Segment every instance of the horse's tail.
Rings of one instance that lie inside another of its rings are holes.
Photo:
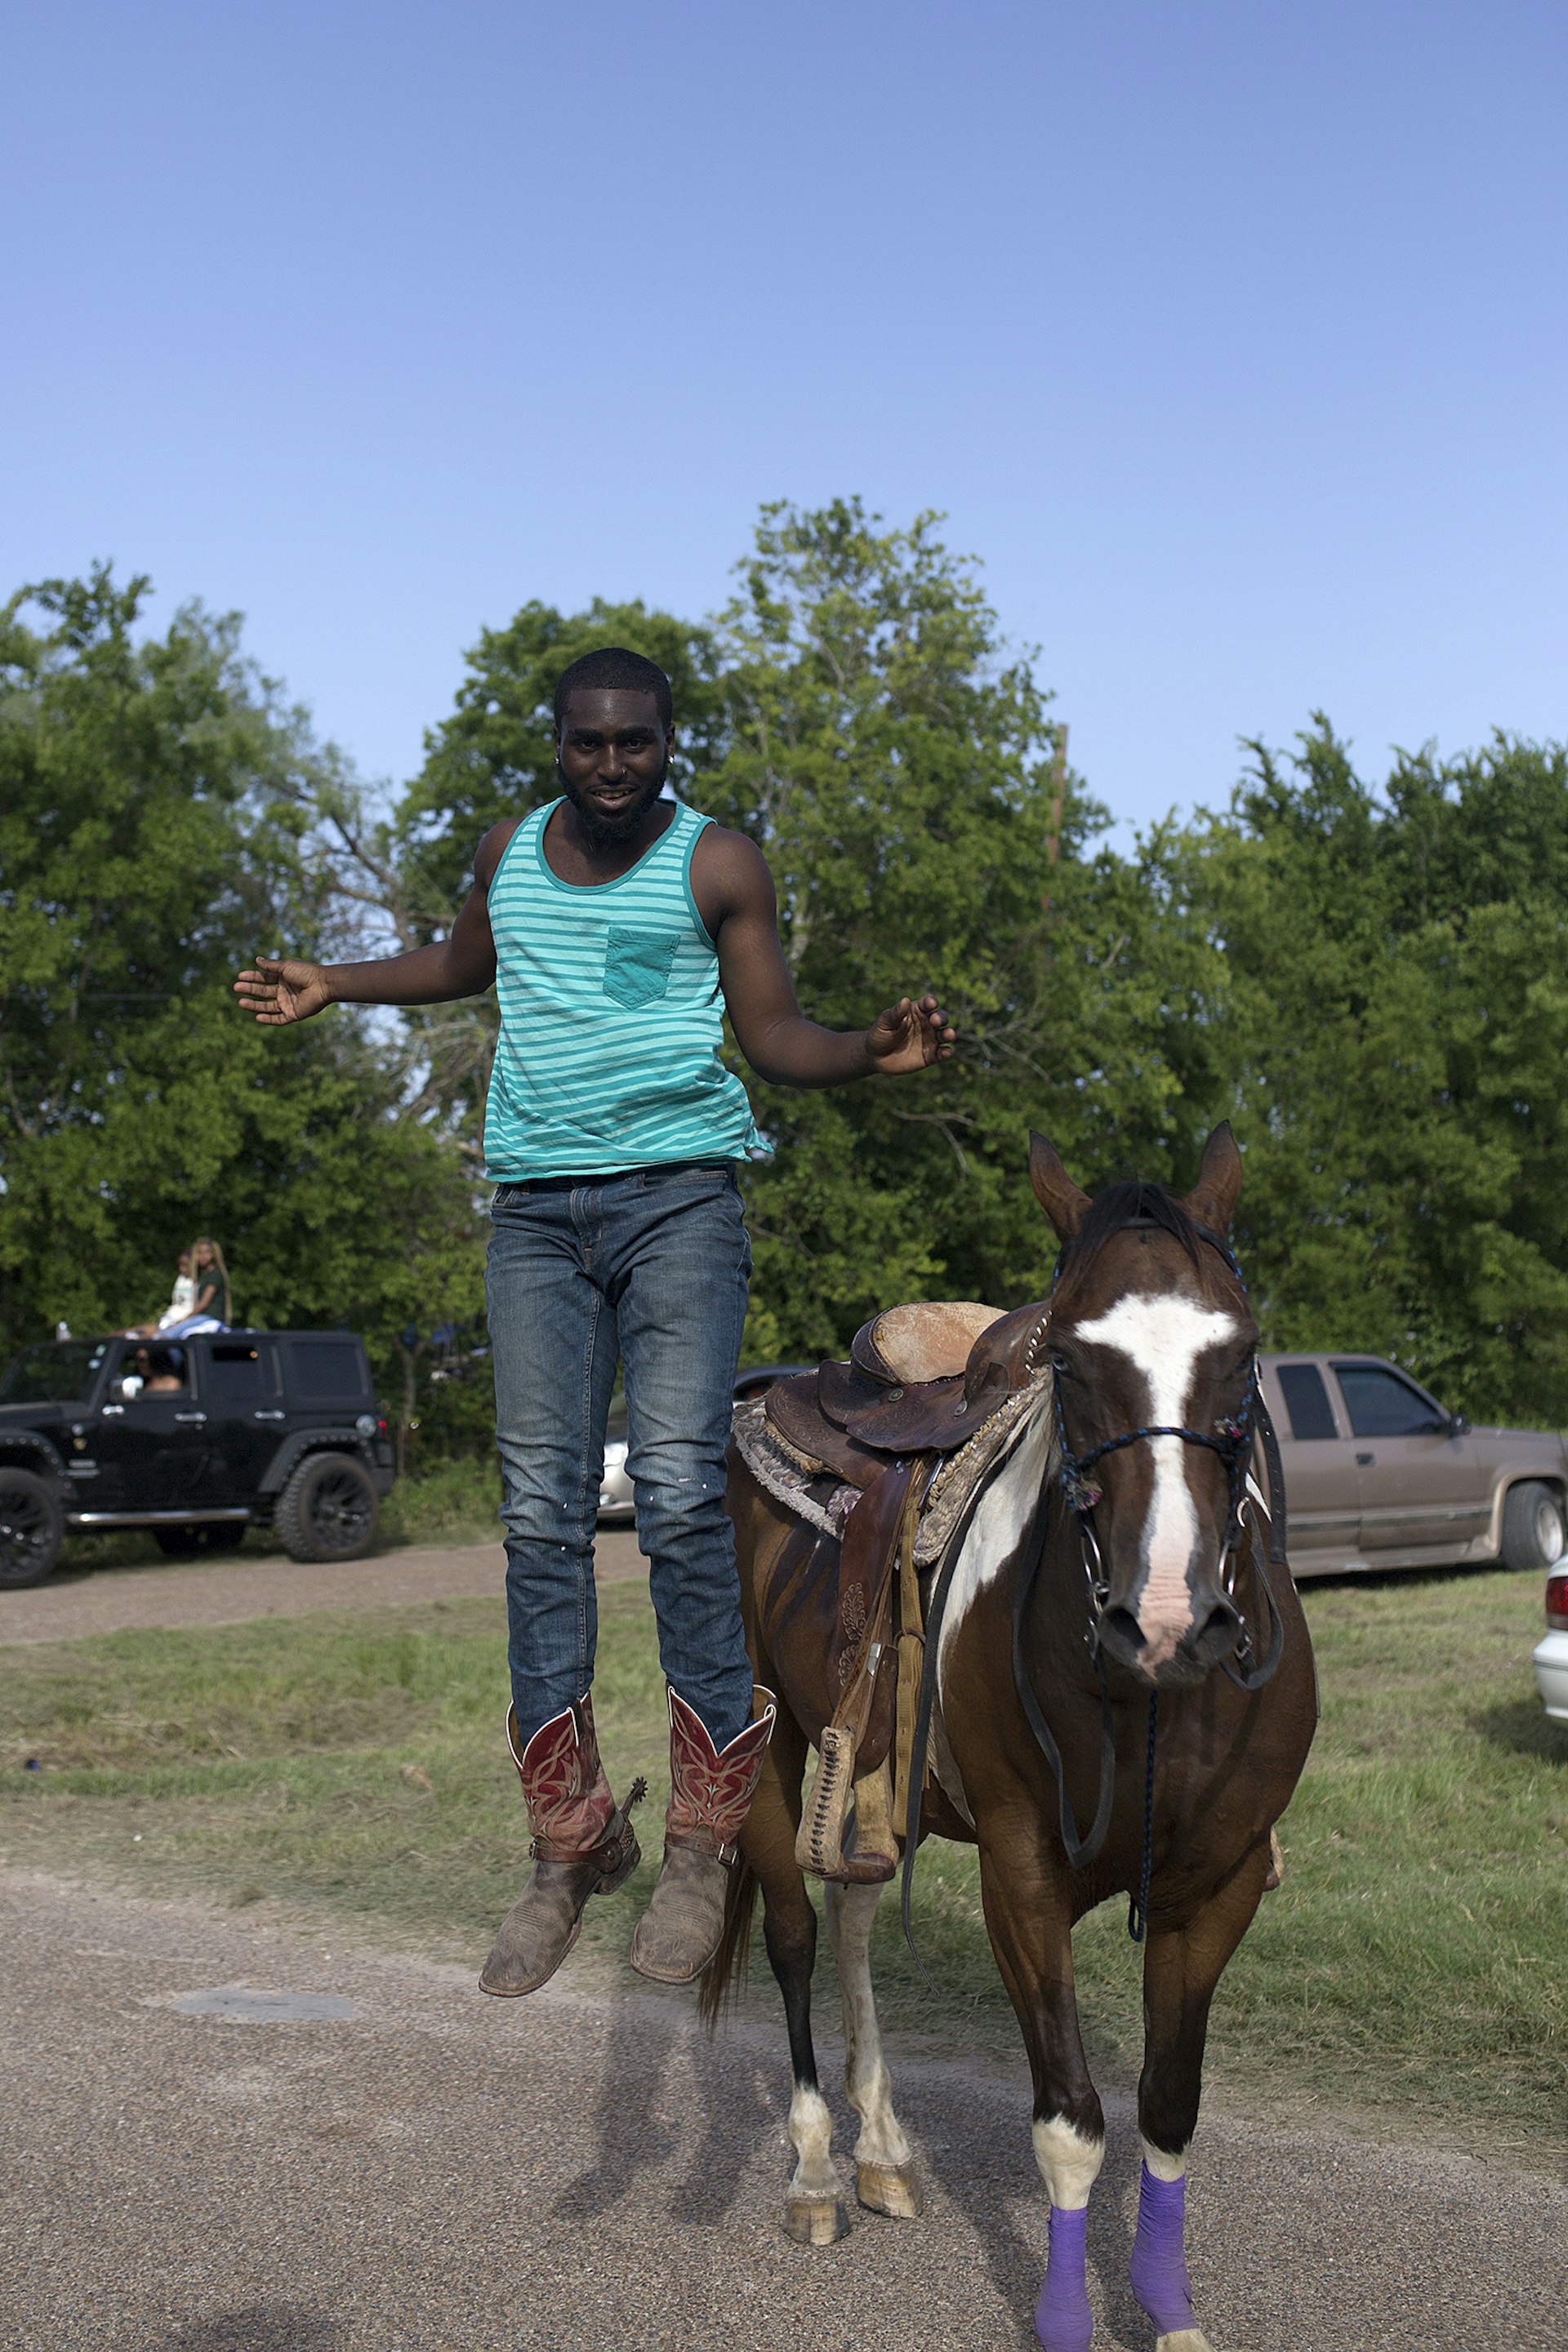
[[[698,2015],[711,2032],[728,2010],[747,1969],[759,1877],[743,1856],[731,1874],[727,1891],[723,1929],[718,1948],[699,1981]]]

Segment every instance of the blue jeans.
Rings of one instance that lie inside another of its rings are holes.
[[[751,1263],[738,1185],[731,1170],[657,1167],[553,1190],[501,1184],[494,1195],[486,1284],[502,1470],[511,1689],[522,1740],[588,1690],[593,1679],[597,1623],[593,1550],[607,1415],[618,1356],[625,1360],[629,1465],[666,1675],[721,1748],[750,1722],[753,1682],[742,1631],[732,1528],[724,1508],[727,1447]]]

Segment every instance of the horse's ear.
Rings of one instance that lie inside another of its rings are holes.
[[[1222,1121],[1211,1133],[1205,1147],[1197,1182],[1184,1203],[1197,1223],[1205,1225],[1223,1238],[1227,1235],[1243,1180],[1243,1160],[1228,1121]]]
[[[1029,1171],[1035,1193],[1062,1243],[1076,1234],[1089,1206],[1089,1197],[1068,1176],[1059,1154],[1047,1139],[1031,1129],[1029,1153]]]

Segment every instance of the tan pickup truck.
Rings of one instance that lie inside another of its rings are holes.
[[[1289,1512],[1290,1567],[1297,1577],[1495,1560],[1520,1570],[1550,1569],[1568,1549],[1568,1449],[1558,1435],[1500,1428],[1476,1428],[1444,1408],[1405,1372],[1379,1359],[1346,1354],[1263,1356],[1263,1391],[1280,1440]]]

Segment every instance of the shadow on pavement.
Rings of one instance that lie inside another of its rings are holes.
[[[279,2305],[257,2305],[182,2325],[160,2339],[155,2352],[339,2352],[347,2342],[346,2330],[321,2311]]]
[[[561,2220],[580,2222],[596,2218],[617,2205],[639,2186],[639,2178],[682,2150],[690,2150],[684,2176],[671,2186],[670,2218],[685,2227],[717,2223],[734,2204],[743,2171],[764,2132],[778,2120],[754,2068],[748,2072],[746,2096],[737,2100],[733,2050],[720,2051],[705,2033],[691,2033],[661,2013],[659,2005],[635,1998],[617,2007],[606,2045],[594,2122],[595,2160],[563,2188],[554,2209]]]

